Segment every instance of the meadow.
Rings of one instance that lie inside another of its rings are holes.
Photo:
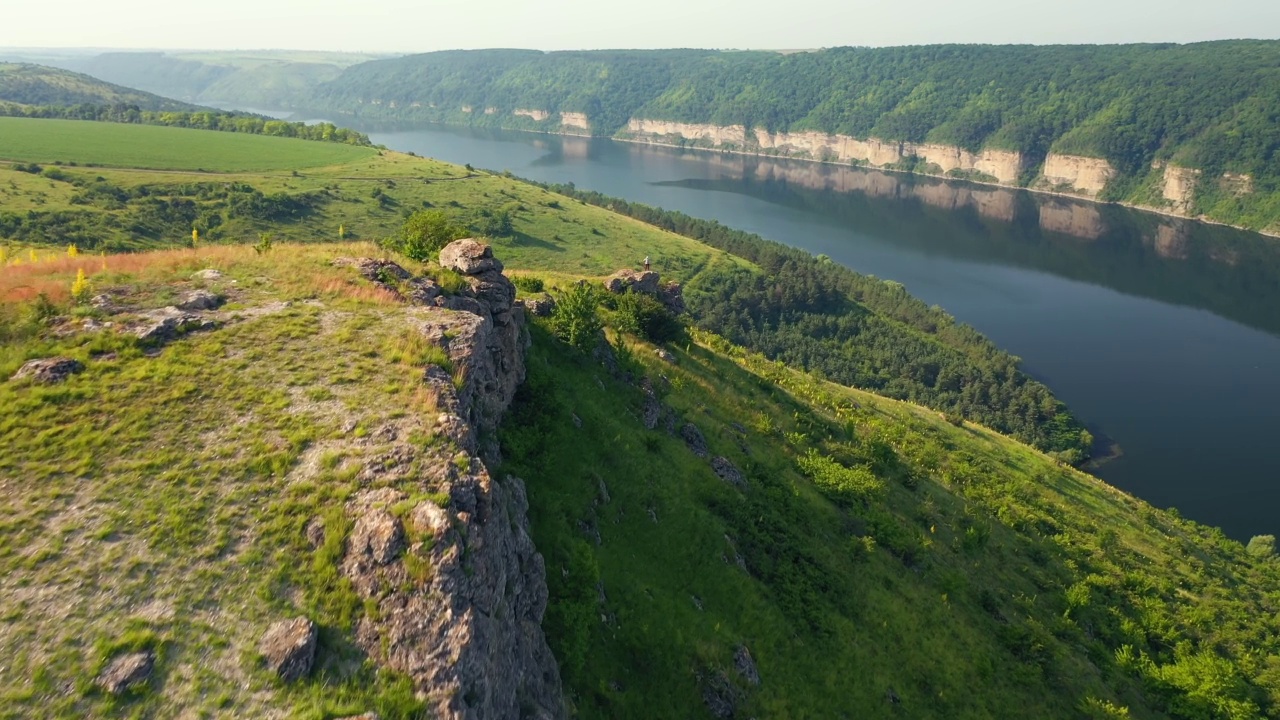
[[[49,163],[210,172],[248,172],[281,171],[349,163],[375,155],[377,150],[326,143],[318,143],[295,139],[113,123],[0,117],[0,159],[21,162]]]

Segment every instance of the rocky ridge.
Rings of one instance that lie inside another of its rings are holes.
[[[487,245],[461,239],[442,250],[441,265],[464,274],[470,288],[454,296],[439,295],[408,310],[411,326],[445,350],[453,368],[431,365],[424,369],[423,382],[435,395],[437,438],[424,449],[404,445],[371,463],[360,476],[364,486],[346,505],[352,526],[340,569],[375,612],[368,613],[356,626],[356,641],[379,665],[407,674],[435,718],[554,718],[566,715],[558,668],[540,628],[548,597],[543,560],[529,537],[524,482],[516,477],[495,478],[488,469],[499,459],[493,432],[524,377],[524,355],[528,340],[523,307],[515,301],[515,290]],[[344,264],[403,282],[414,281],[379,261],[354,260]]]

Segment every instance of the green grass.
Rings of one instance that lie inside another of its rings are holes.
[[[318,167],[350,162],[376,155],[374,149],[293,139],[163,127],[80,121],[18,118],[0,118],[0,159],[38,163],[75,162],[80,164],[167,170],[230,172],[278,171]]]

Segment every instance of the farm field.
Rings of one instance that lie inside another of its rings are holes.
[[[199,170],[215,172],[249,172],[311,168],[355,161],[375,155],[376,149],[284,138],[176,128],[82,121],[0,117],[0,160],[43,163],[56,162],[163,170]]]

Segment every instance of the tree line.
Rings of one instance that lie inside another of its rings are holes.
[[[83,104],[64,106],[47,105],[35,106],[0,102],[0,116],[52,119],[64,119],[166,126],[292,138],[364,146],[373,146],[367,135],[329,123],[311,124],[279,120],[237,112],[208,110],[194,111],[165,111],[145,110],[136,105],[122,104],[103,105]]]

